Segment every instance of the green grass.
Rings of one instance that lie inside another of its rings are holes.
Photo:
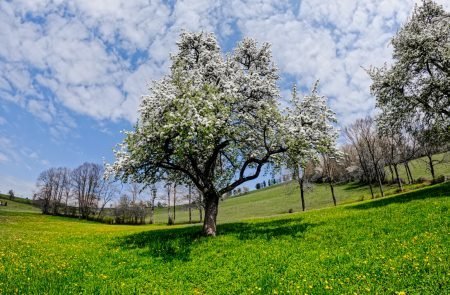
[[[24,293],[29,294],[132,294],[136,293],[157,294],[306,294],[394,294],[402,292],[409,294],[446,294],[450,292],[449,270],[450,182],[387,198],[302,213],[287,214],[276,217],[221,224],[217,238],[199,237],[199,226],[114,226],[31,213],[6,211],[0,206],[0,294]],[[244,197],[235,199],[243,203]]]
[[[27,198],[15,197],[14,196],[13,200],[18,203],[27,204],[32,204],[32,200]],[[10,200],[10,195],[0,194],[0,201],[6,200],[6,201]]]
[[[226,199],[220,203],[218,218],[219,222],[228,222],[237,221],[248,218],[255,218],[276,215],[286,213],[292,208],[295,212],[301,211],[298,183],[293,182],[276,185],[263,189],[253,191],[245,195]],[[347,204],[370,199],[371,197],[370,191],[368,185],[361,185],[354,183],[347,183],[334,186],[338,204]],[[307,210],[323,208],[333,206],[330,190],[328,184],[315,184],[312,191],[307,192],[305,196]],[[420,177],[431,180],[431,175],[427,169],[428,165],[425,158],[420,158],[410,162],[410,166],[414,178],[416,179]],[[179,205],[176,211],[176,223],[187,223],[189,219],[187,209]],[[155,223],[167,223],[167,208],[162,208],[155,211]],[[450,177],[450,163],[436,165],[436,176],[443,175]],[[398,191],[397,184],[391,185],[384,185],[384,191],[386,195],[392,195]],[[404,185],[404,190],[413,190],[429,184],[422,184]],[[193,210],[192,214],[194,223],[199,221],[199,214],[197,210]],[[406,176],[404,166],[399,166],[400,177],[406,180]],[[432,157],[437,160],[442,160],[445,154],[438,154]],[[377,196],[381,196],[378,187],[374,184],[374,192]],[[387,178],[390,179],[387,168]]]
[[[226,199],[220,202],[219,207],[218,222],[225,222],[238,221],[244,219],[270,216],[287,213],[291,208],[296,212],[301,211],[300,197],[298,185],[294,182],[290,182],[251,192],[245,195]],[[347,204],[370,199],[371,197],[370,191],[368,186],[354,183],[335,185],[335,192],[338,204]],[[305,196],[307,210],[317,209],[334,206],[331,196],[330,187],[326,184],[315,184],[312,191],[307,192]],[[184,207],[178,206],[176,212],[176,223],[184,223],[188,222],[188,211]],[[155,211],[155,221],[158,223],[167,223],[167,208],[162,208]],[[397,192],[398,187],[395,185],[385,185],[384,190],[386,194],[393,194]],[[411,190],[428,184],[416,184],[414,185],[405,185],[405,190]],[[199,217],[198,210],[192,210],[193,222],[199,222]],[[375,194],[379,196],[378,188],[374,187]]]
[[[433,179],[432,178],[429,168],[428,160],[426,157],[422,157],[409,162],[412,175],[414,179],[420,178],[424,178],[429,180]],[[448,160],[435,165],[435,176],[437,177],[441,175],[445,176],[450,177],[450,163],[449,158],[450,152],[445,153],[437,154],[432,157],[435,161],[442,161],[444,157]],[[407,180],[406,171],[404,165],[399,165],[399,176],[406,181]],[[390,179],[390,172],[386,169],[387,174],[387,178]]]
[[[0,200],[4,205],[5,201],[7,202],[7,206],[0,206],[0,211],[5,212],[24,212],[39,213],[42,211],[38,208],[30,205],[31,204],[26,204],[21,202],[13,201],[8,199],[4,199],[0,198]]]

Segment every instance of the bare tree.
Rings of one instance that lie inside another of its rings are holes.
[[[432,177],[433,183],[436,179],[435,170],[435,166],[441,162],[432,158],[435,154],[446,150],[446,132],[440,128],[438,128],[435,126],[427,126],[424,124],[418,124],[413,132],[413,137],[417,140],[419,147],[419,151],[421,155],[426,156],[427,160],[428,170]]]
[[[65,172],[69,173],[66,168],[50,168],[40,173],[36,184],[38,191],[34,197],[41,205],[42,213],[47,214],[58,214],[58,210],[62,197],[64,193],[64,188],[67,188],[65,181],[68,181],[69,176],[65,174]]]
[[[339,166],[336,158],[329,155],[330,154],[323,153],[321,154],[322,158],[322,175],[324,179],[329,185],[334,205],[335,207],[337,204],[337,200],[335,195],[334,186],[333,184],[338,173],[339,169],[343,168]]]
[[[386,129],[388,130],[380,129],[380,145],[384,159],[390,171],[392,183],[396,182],[398,186],[400,191],[403,191],[403,187],[401,178],[399,177],[398,166],[402,158],[400,146],[404,143],[404,135],[401,130],[397,130],[393,128]]]
[[[355,122],[345,129],[345,133],[357,150],[361,165],[366,174],[373,198],[373,191],[371,185],[371,183],[374,178],[377,180],[381,196],[384,197],[383,185],[384,173],[384,167],[383,156],[379,141],[378,135],[374,121],[370,116],[365,118],[356,120]]]
[[[313,161],[312,160],[307,162],[301,166],[299,165],[297,169],[292,169],[293,174],[299,185],[300,191],[300,199],[301,203],[302,211],[306,211],[305,194],[306,190],[307,192],[308,186],[315,173],[315,166]]]
[[[98,205],[98,218],[102,220],[103,214],[107,204],[111,202],[119,195],[121,190],[117,184],[117,183],[103,179],[101,182],[101,186],[99,190],[98,197],[99,202]]]
[[[91,213],[93,208],[97,208],[99,194],[102,187],[103,175],[102,167],[100,165],[92,163],[85,163],[72,171],[71,177],[72,183],[73,193],[78,203],[79,211],[82,218],[88,218]]]
[[[350,141],[356,151],[358,157],[358,161],[362,171],[363,171],[364,180],[368,183],[370,190],[372,198],[374,198],[374,194],[372,185],[373,179],[372,172],[369,163],[368,154],[365,149],[365,146],[360,138],[358,126],[355,123],[345,128],[345,132],[346,136]]]
[[[68,168],[61,167],[54,169],[54,175],[53,182],[54,180],[53,188],[54,188],[52,196],[52,204],[51,202],[52,210],[52,214],[57,215],[59,214],[59,208],[64,205],[63,199],[67,198],[68,195],[70,195],[70,171]]]

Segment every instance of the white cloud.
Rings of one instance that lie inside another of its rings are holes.
[[[414,3],[407,0],[390,0],[332,1],[304,0],[300,4],[290,1],[235,0],[226,2],[214,1],[177,1],[172,4],[165,1],[131,1],[121,0],[109,1],[107,6],[100,0],[84,0],[75,2],[55,1],[24,1],[0,2],[0,66],[4,69],[0,75],[0,98],[14,101],[49,124],[54,126],[64,108],[102,120],[126,119],[135,122],[140,95],[147,93],[148,82],[162,76],[169,64],[169,53],[174,51],[177,38],[182,29],[215,31],[223,44],[235,34],[248,35],[273,44],[273,53],[282,73],[295,77],[302,87],[309,88],[315,79],[321,79],[321,91],[333,99],[332,104],[343,122],[368,113],[374,108],[374,102],[369,93],[370,80],[361,66],[378,65],[390,60],[391,48],[387,45],[398,26],[406,20]],[[54,113],[43,114],[42,107],[54,107]],[[31,21],[30,16],[37,19],[42,17],[42,21]],[[49,96],[48,92],[52,93],[50,101],[45,103]],[[60,121],[58,129],[65,129]]]
[[[16,147],[14,143],[11,139],[4,136],[0,135],[0,153],[7,159],[16,162],[20,161],[21,158],[17,151]]]
[[[258,12],[258,4],[241,1],[239,10],[246,11],[245,17],[238,19],[239,29],[246,35],[252,36],[262,41],[269,41],[272,45],[274,57],[282,73],[287,73],[295,77],[299,83],[300,87],[309,89],[314,80],[321,79],[320,91],[332,99],[331,104],[342,125],[348,124],[358,117],[373,113],[375,102],[369,92],[370,78],[362,67],[366,68],[372,65],[379,66],[391,59],[391,48],[389,42],[398,27],[405,22],[412,9],[414,3],[406,0],[388,1],[325,1],[303,0],[298,12],[293,9],[271,9],[271,13]]]
[[[52,119],[52,115],[50,114],[49,105],[45,102],[37,100],[32,99],[28,101],[28,110],[34,115],[41,120],[47,123],[51,123]]]

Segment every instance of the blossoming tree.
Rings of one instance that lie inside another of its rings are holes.
[[[387,126],[396,126],[400,123],[414,121],[418,119],[426,121],[432,125],[438,124],[446,128],[449,124],[450,112],[450,15],[439,5],[429,0],[423,0],[421,6],[416,6],[410,19],[398,32],[391,41],[393,48],[393,63],[391,67],[371,68],[368,72],[372,79],[371,91],[377,100],[377,105],[382,111],[384,119],[379,122]]]
[[[290,164],[289,160],[303,161],[303,158],[316,157],[317,153],[332,153],[337,135],[331,124],[335,119],[334,114],[326,107],[326,98],[318,95],[316,83],[311,95],[305,97],[301,102],[294,96],[291,108],[285,116],[281,114],[278,106],[279,92],[277,85],[278,76],[276,68],[273,64],[270,49],[267,43],[260,46],[253,39],[243,39],[231,54],[223,56],[213,34],[184,32],[178,43],[178,53],[171,57],[172,63],[169,74],[153,84],[149,95],[142,98],[140,109],[140,118],[133,131],[127,132],[125,140],[115,152],[116,162],[106,165],[106,176],[112,176],[125,182],[132,181],[150,185],[159,181],[180,181],[189,185],[194,184],[202,194],[205,211],[203,234],[212,236],[216,235],[216,222],[220,197],[240,185],[259,176],[265,164],[272,162]],[[289,150],[288,157],[282,156]]]
[[[335,114],[327,107],[327,97],[319,95],[318,88],[318,80],[314,85],[310,94],[306,95],[302,98],[299,97],[295,86],[293,87],[291,100],[285,121],[285,141],[288,148],[285,159],[285,163],[292,169],[300,187],[300,195],[303,212],[305,210],[304,187],[304,178],[306,167],[309,162],[319,162],[319,155],[335,158],[339,157],[339,153],[336,147],[336,143],[338,136],[337,130],[333,124],[337,122]],[[335,200],[334,191],[333,193],[333,200]]]
[[[273,65],[269,44],[259,46],[253,39],[243,39],[231,54],[223,56],[213,34],[183,32],[178,43],[178,54],[171,56],[172,64],[169,74],[153,84],[150,90],[150,95],[143,97],[140,106],[140,118],[133,131],[127,132],[125,140],[115,152],[116,162],[106,166],[107,173],[123,181],[134,181],[149,184],[177,175],[194,184],[202,194],[204,199],[205,215],[203,230],[205,235],[215,235],[219,200],[221,196],[247,181],[257,178],[264,165],[287,150],[282,140],[283,122],[277,103],[279,97],[277,68]]]

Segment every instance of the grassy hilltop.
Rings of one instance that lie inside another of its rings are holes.
[[[131,294],[135,293],[200,294],[354,294],[445,294],[450,292],[449,268],[450,183],[445,183],[382,199],[303,213],[286,214],[275,218],[258,219],[219,225],[219,237],[205,238],[198,236],[199,228],[195,226],[178,226],[169,228],[161,225],[133,226],[115,226],[42,215],[26,211],[33,210],[22,204],[14,210],[0,208],[0,294],[24,293],[29,294]]]

